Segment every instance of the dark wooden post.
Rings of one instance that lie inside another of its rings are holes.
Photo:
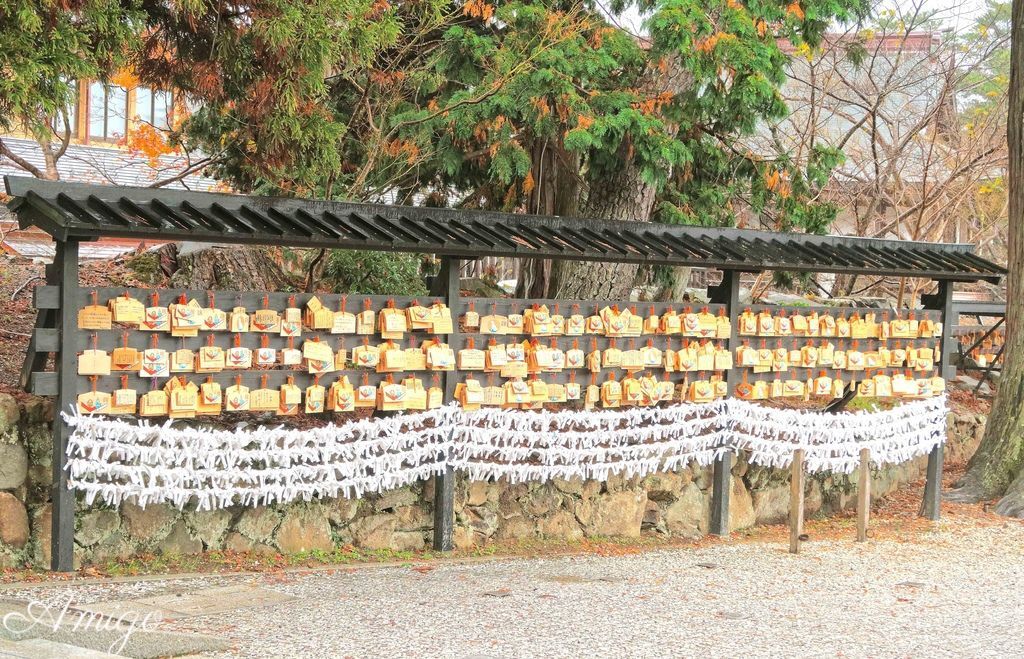
[[[729,521],[729,513],[731,482],[732,454],[726,454],[716,459],[713,471],[710,534],[728,536],[730,532]],[[738,332],[738,319],[741,313],[739,300],[741,272],[726,270],[719,286],[709,290],[709,296],[712,303],[727,305],[727,311],[732,329],[727,344],[730,353],[735,356],[736,349],[740,344]],[[727,386],[727,396],[733,396],[740,376],[740,369],[734,368],[726,372]]]
[[[793,454],[791,470],[789,517],[790,536],[789,552],[794,554],[799,553],[804,519],[804,449],[796,449]]]
[[[77,328],[77,292],[79,280],[78,266],[79,244],[74,238],[64,242],[57,242],[53,270],[60,287],[59,294],[59,308],[56,313],[59,332],[60,350],[55,364],[57,380],[56,413],[53,421],[52,492],[51,569],[60,572],[69,572],[73,570],[73,560],[75,517],[75,498],[67,483],[67,448],[70,432],[60,416],[75,400],[76,351],[73,338]]]
[[[958,320],[953,312],[953,281],[939,281],[936,295],[922,295],[923,306],[927,309],[942,311],[942,323],[943,331],[940,343],[941,355],[937,365],[939,374],[948,381],[955,377],[955,367],[951,365],[951,354],[956,348],[956,338],[951,331]],[[926,480],[920,515],[934,521],[940,518],[942,478],[944,455],[944,447],[941,443],[933,449],[928,457]]]
[[[439,551],[451,551],[453,547],[454,515],[454,471],[449,453],[448,462],[444,474],[435,477],[434,508],[433,549]],[[460,291],[460,273],[462,261],[456,258],[443,258],[439,274],[435,280],[432,294],[442,296],[450,310],[453,317],[453,331],[448,340],[453,350],[457,351],[461,348],[459,320],[461,316]],[[444,402],[448,403],[454,399],[454,392],[457,381],[453,373],[443,373]]]
[[[867,540],[871,501],[871,494],[870,449],[862,448],[860,452],[860,466],[857,499],[857,521],[856,542],[863,542]]]

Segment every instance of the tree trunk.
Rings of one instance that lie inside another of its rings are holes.
[[[643,180],[642,169],[629,154],[628,143],[624,143],[620,150],[623,166],[615,173],[588,180],[586,199],[579,210],[579,216],[586,218],[649,222],[656,199],[658,188]],[[634,287],[639,265],[635,264],[559,261],[553,264],[549,291],[552,298],[583,299],[627,300]],[[648,70],[643,88],[651,97],[662,93],[681,94],[692,87],[694,77],[671,57],[664,67],[653,67]]]
[[[553,298],[570,299],[627,300],[634,286],[638,268],[637,264],[597,262],[557,261],[552,266],[550,291]],[[588,218],[641,221],[645,222],[649,220],[656,196],[656,189],[642,180],[640,167],[629,161],[621,170],[613,175],[591,183],[587,198],[580,211],[580,215]]]
[[[979,500],[1007,493],[997,507],[998,512],[1024,517],[1024,406],[1024,335],[1021,331],[1023,306],[1015,302],[1024,292],[1024,172],[1024,0],[1012,0],[1011,65],[1007,128],[1009,151],[1009,178],[1008,265],[1006,323],[1004,362],[997,393],[981,444],[969,463],[967,472],[951,498],[962,500]]]
[[[560,150],[560,146],[548,140],[537,140],[533,146],[531,157],[532,163],[531,170],[535,177],[535,185],[529,197],[527,211],[532,214],[564,216],[576,216],[580,191],[579,160],[577,155]],[[549,298],[552,265],[552,261],[548,259],[523,259],[515,293],[517,298]]]
[[[280,291],[294,288],[295,284],[285,271],[278,251],[274,248],[260,247],[242,247],[212,246],[190,251],[184,243],[177,253],[175,271],[171,276],[170,287],[198,290],[227,290]]]
[[[662,301],[676,302],[682,301],[689,287],[692,268],[688,266],[683,267],[671,267],[671,284],[665,287],[661,294]]]

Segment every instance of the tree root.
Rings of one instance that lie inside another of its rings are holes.
[[[994,510],[998,514],[1006,516],[1024,519],[1024,472],[1022,472],[1010,486],[1004,496],[997,504]]]

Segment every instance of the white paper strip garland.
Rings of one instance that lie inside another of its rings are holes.
[[[749,450],[751,463],[777,468],[789,466],[795,449],[804,449],[806,470],[849,473],[858,467],[860,449],[869,448],[874,465],[904,462],[927,453],[946,440],[946,399],[941,397],[908,403],[887,412],[828,413],[774,409],[735,399],[667,407],[576,411],[525,411],[488,408],[467,414],[454,404],[431,411],[304,430],[274,427],[233,430],[176,427],[104,417],[63,414],[65,421],[74,428],[68,448],[70,486],[85,493],[87,504],[100,499],[114,506],[129,498],[140,504],[169,503],[181,508],[193,501],[201,509],[222,508],[237,504],[254,506],[338,496],[357,497],[406,485],[444,471],[449,465],[476,480],[503,477],[513,482],[579,478],[606,481],[611,475],[642,476],[695,463],[707,466],[723,453]]]
[[[182,508],[194,498],[199,509],[223,508],[237,503],[254,506],[338,496],[357,497],[406,485],[444,471],[450,460],[451,433],[463,416],[457,407],[450,406],[426,412],[301,430],[281,427],[259,427],[238,431],[201,428],[175,428],[168,422],[162,425],[93,416],[64,415],[65,421],[74,428],[68,447],[70,487],[85,492],[87,504],[99,498],[114,506],[129,497],[142,506],[152,503],[169,503]]]

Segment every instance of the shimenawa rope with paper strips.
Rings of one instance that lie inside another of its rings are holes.
[[[859,464],[860,449],[868,447],[873,465],[904,462],[927,453],[946,440],[946,400],[944,396],[907,403],[889,411],[829,413],[774,409],[735,399],[665,407],[553,412],[488,409],[467,413],[455,405],[389,418],[369,419],[305,430],[277,427],[229,430],[161,425],[107,417],[64,414],[64,420],[74,429],[67,450],[70,487],[84,493],[87,504],[99,499],[115,506],[128,498],[141,505],[166,502],[181,508],[193,501],[199,509],[215,509],[239,504],[253,506],[339,496],[356,497],[413,483],[452,467],[475,479],[505,478],[512,482],[578,478],[604,480],[612,475],[641,476],[674,469],[692,462],[707,466],[723,453],[748,450],[751,463],[776,468],[789,466],[795,449],[804,449],[806,471],[851,473]]]

